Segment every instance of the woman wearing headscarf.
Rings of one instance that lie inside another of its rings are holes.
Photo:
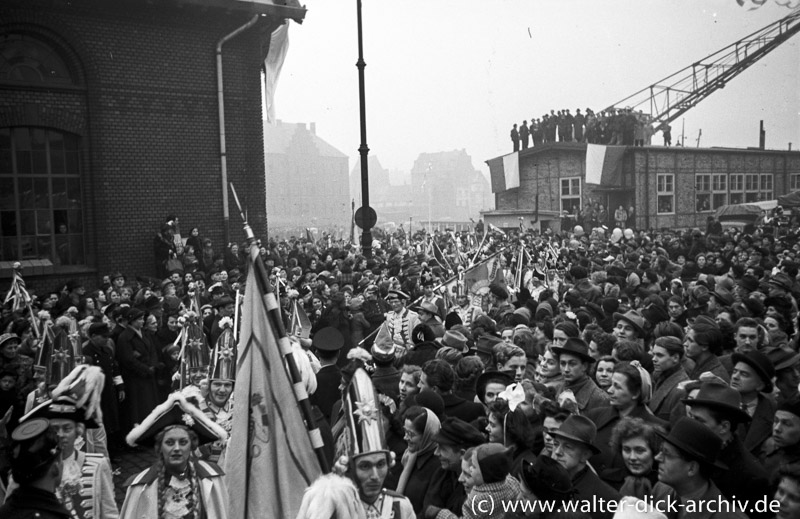
[[[618,363],[615,367],[611,385],[607,391],[610,396],[610,405],[586,411],[585,415],[594,422],[597,428],[596,446],[600,449],[600,453],[592,457],[590,461],[600,477],[616,487],[620,485],[624,476],[624,464],[620,453],[614,450],[611,444],[611,439],[614,427],[622,418],[629,417],[639,418],[647,423],[667,428],[668,423],[656,417],[647,406],[652,393],[652,383],[649,373],[636,361]]]
[[[397,492],[409,498],[418,517],[423,512],[422,507],[426,493],[436,470],[440,465],[439,459],[435,455],[437,444],[434,439],[440,429],[440,420],[431,410],[423,407],[415,406],[408,409],[404,416],[404,425],[405,439],[408,446],[402,458],[402,470],[397,487]]]

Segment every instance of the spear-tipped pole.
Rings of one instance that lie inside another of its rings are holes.
[[[254,233],[246,219],[233,184],[230,185],[233,195],[243,221],[243,225],[250,247],[255,277],[271,327],[275,332],[278,346],[287,366],[298,405],[306,425],[309,436],[322,472],[327,473],[331,470],[325,453],[320,431],[316,424],[310,401],[306,392],[298,366],[292,353],[292,348],[281,317],[278,303],[274,289],[269,280],[269,276],[260,254],[252,254],[252,247],[256,240]],[[255,287],[247,287],[251,290]]]

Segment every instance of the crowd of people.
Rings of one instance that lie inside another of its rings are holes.
[[[369,258],[354,244],[323,238],[315,242],[305,237],[259,243],[260,254],[275,288],[335,474],[324,476],[306,491],[299,517],[456,517],[611,518],[620,502],[629,504],[625,517],[794,519],[800,516],[800,342],[798,315],[800,251],[797,228],[779,231],[766,220],[748,233],[719,226],[685,231],[592,227],[586,224],[557,233],[521,229],[517,232],[397,234],[375,242]],[[230,351],[249,261],[246,244],[230,244],[220,253],[195,228],[184,242],[175,217],[168,217],[154,243],[154,277],[112,273],[90,288],[76,281],[35,295],[22,307],[7,299],[0,322],[0,414],[8,448],[0,460],[0,480],[7,491],[0,517],[40,504],[57,517],[226,517],[224,458],[234,405],[230,397],[236,381]],[[126,448],[156,448],[156,465],[131,478],[121,512],[114,501],[111,471]],[[96,372],[105,374],[96,401],[82,397],[82,388],[97,387]],[[65,371],[70,351],[83,358]],[[501,502],[528,504],[512,512]]]
[[[531,118],[530,123],[524,119],[519,126],[514,123],[510,135],[514,152],[544,144],[558,142],[570,142],[613,145],[638,146],[650,145],[654,133],[662,131],[664,146],[672,146],[671,126],[667,123],[662,123],[655,126],[651,116],[640,111],[634,111],[631,107],[617,108],[612,107],[596,113],[588,107],[583,114],[579,107],[573,115],[568,108],[557,112],[553,110],[539,118]]]

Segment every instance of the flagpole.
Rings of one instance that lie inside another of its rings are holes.
[[[288,368],[297,402],[306,425],[309,436],[322,472],[327,474],[331,470],[324,449],[321,434],[316,422],[309,398],[304,386],[300,372],[294,357],[289,339],[279,312],[279,304],[276,298],[274,289],[269,281],[269,276],[260,254],[251,254],[256,282],[266,308],[268,320],[276,333],[278,344]],[[244,228],[251,250],[257,240],[241,209],[238,197],[232,182],[230,186],[244,223]]]
[[[475,261],[480,253],[480,252],[488,234],[488,225],[487,227],[482,240],[480,243],[474,256],[471,260],[470,263],[470,267],[474,265]]]

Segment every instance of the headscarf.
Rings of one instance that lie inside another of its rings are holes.
[[[641,380],[641,390],[642,394],[641,399],[641,403],[645,405],[649,402],[652,396],[653,386],[649,372],[644,368],[638,360],[633,360],[630,364],[638,370]]]
[[[403,471],[400,477],[396,491],[402,495],[414,469],[418,456],[426,454],[435,450],[438,444],[434,439],[439,432],[441,427],[440,420],[430,409],[424,408],[426,412],[426,421],[419,448],[415,451],[411,451],[410,448],[405,451],[402,457]]]

